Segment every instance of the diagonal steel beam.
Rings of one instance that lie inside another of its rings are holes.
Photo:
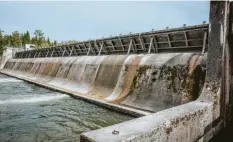
[[[158,53],[158,45],[157,40],[154,34],[153,37],[155,48],[155,52]]]
[[[104,44],[104,42],[102,42],[101,45],[98,55],[101,55],[101,52],[103,48]]]
[[[132,42],[133,42],[131,38],[130,43],[128,49],[127,55],[131,54],[130,53],[131,48],[132,46]]]
[[[207,31],[204,31],[203,44],[202,50],[202,54],[204,54],[206,47],[207,33]]]
[[[115,47],[113,43],[112,39],[110,39],[110,42],[114,51],[115,51]]]
[[[170,37],[168,32],[166,32],[167,42],[168,40],[169,47],[173,47],[171,45],[171,42]]]
[[[142,48],[145,52],[145,44],[141,36],[141,32],[139,35],[139,40]]]
[[[64,56],[66,51],[66,47],[62,47],[64,48],[62,55],[63,58]]]
[[[71,56],[73,52],[74,48],[74,45],[70,46],[72,47],[70,51],[70,52],[69,56]]]
[[[152,48],[154,49],[153,43],[154,37],[152,36],[151,35],[149,48],[148,51],[148,53],[150,53]]]
[[[119,40],[122,47],[122,50],[125,50],[124,47],[123,43],[120,36],[119,35]]]
[[[52,52],[50,57],[53,57],[54,51],[55,49],[53,47]]]
[[[184,31],[185,43],[186,47],[190,46],[188,44],[187,32],[185,31]]]

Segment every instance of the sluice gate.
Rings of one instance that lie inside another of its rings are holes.
[[[232,63],[231,59],[232,53],[232,28],[233,4],[228,1],[214,2],[210,1],[210,15],[209,24],[158,31],[154,31],[138,34],[132,34],[86,41],[72,44],[49,48],[19,52],[14,55],[12,59],[8,59],[1,72],[27,81],[72,94],[72,95],[112,109],[138,116],[147,115],[133,120],[82,134],[81,141],[178,141],[207,141],[222,128],[226,126],[232,115],[232,91],[231,75]]]

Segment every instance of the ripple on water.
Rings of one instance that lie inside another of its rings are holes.
[[[104,127],[121,122],[132,119],[132,117],[125,115],[85,102],[81,100],[74,99],[64,94],[59,93],[55,92],[12,78],[6,77],[2,80],[1,75],[0,78],[0,137],[0,141],[34,142],[35,141],[79,141],[79,135],[84,132]]]

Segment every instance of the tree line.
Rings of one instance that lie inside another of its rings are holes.
[[[0,55],[1,55],[5,47],[24,47],[25,44],[34,44],[35,46],[35,48],[42,48],[55,46],[60,45],[73,43],[78,42],[77,40],[73,40],[57,42],[56,40],[52,41],[51,41],[49,37],[46,38],[43,33],[42,30],[35,30],[32,37],[32,35],[30,35],[29,31],[28,31],[21,33],[19,31],[15,31],[10,34],[5,34],[3,30],[0,29]]]
[[[2,46],[19,47],[21,47],[25,45],[26,44],[34,44],[38,47],[48,47],[52,46],[57,45],[57,41],[56,40],[52,42],[50,40],[48,36],[47,39],[42,31],[43,30],[35,30],[34,32],[34,36],[31,36],[29,32],[29,31],[24,32],[26,33],[21,33],[17,31],[15,31],[10,34],[4,34],[4,31],[0,30],[0,38]]]

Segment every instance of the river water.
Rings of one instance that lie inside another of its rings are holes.
[[[81,100],[75,99],[65,94],[54,92],[50,90],[43,88],[37,86],[17,79],[5,76],[0,74],[0,142],[23,142],[46,141],[60,141],[64,142],[79,141],[79,137],[81,133],[97,129],[132,119],[134,117],[129,116],[94,105]]]

